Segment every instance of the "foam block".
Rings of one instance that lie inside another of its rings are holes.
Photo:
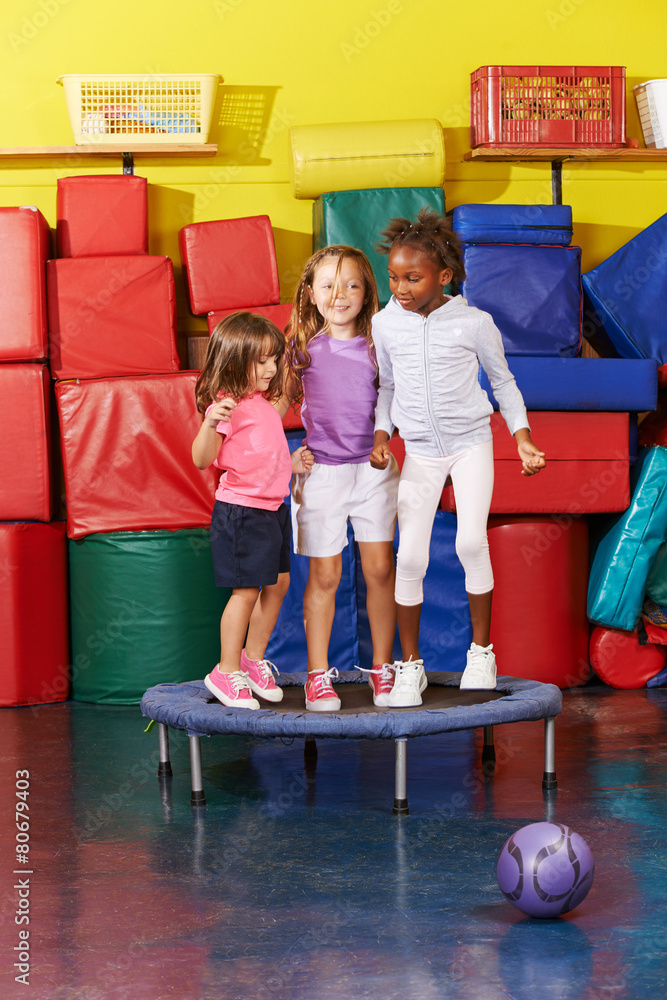
[[[667,541],[660,546],[660,547],[649,572],[646,583],[646,595],[660,605],[667,606]]]
[[[48,354],[48,344],[45,265],[50,253],[50,231],[47,221],[39,210],[33,207],[0,207],[0,271],[2,278],[0,285],[0,362],[42,361]]]
[[[636,631],[624,631],[597,626],[593,629],[590,639],[590,663],[596,675],[607,684],[618,689],[638,689],[646,686],[647,682],[661,672],[667,663],[667,647],[649,643],[641,645]]]
[[[633,631],[640,616],[648,574],[662,544],[667,538],[667,449],[657,446],[642,451],[632,473],[632,499],[630,505],[608,528],[598,545],[592,562],[588,595],[588,615],[592,622],[626,631]]]
[[[442,125],[434,118],[392,121],[340,123],[294,126],[290,130],[290,174],[293,196],[301,199],[316,198],[324,192],[374,188],[434,186],[442,187],[444,183],[445,151]]]
[[[67,503],[67,530],[70,538],[79,538],[94,532],[209,527],[219,471],[212,467],[202,472],[192,464],[191,445],[202,423],[193,398],[197,374],[184,372],[176,374],[59,382],[55,388],[60,421]]]
[[[146,178],[123,174],[64,177],[57,180],[56,212],[57,216],[56,231],[58,256],[65,257],[148,254],[147,187]]]
[[[54,507],[51,468],[51,392],[48,368],[37,364],[0,364],[0,451],[0,521],[24,520],[49,521],[53,517]]]
[[[452,213],[452,227],[463,242],[489,244],[508,243],[538,245],[543,244],[566,246],[572,242],[572,207],[565,205],[466,204],[457,206]]]
[[[581,250],[577,247],[541,246],[525,246],[505,244],[481,245],[466,244],[464,248],[464,261],[467,278],[460,286],[461,293],[470,304],[490,313],[501,333],[506,354],[534,356],[577,356],[580,352],[582,323]]]
[[[209,333],[212,333],[218,322],[235,312],[240,311],[246,311],[259,314],[267,317],[284,332],[290,317],[292,307],[291,303],[285,303],[281,304],[255,305],[240,309],[242,307],[219,310],[215,310],[208,313],[207,318]]]
[[[0,579],[0,706],[12,706],[60,702],[67,699],[69,688],[69,643],[67,585],[67,554],[64,522],[46,523],[0,523],[0,563],[3,567]]]
[[[180,253],[188,287],[191,310],[197,315],[219,310],[249,309],[256,305],[277,304],[280,297],[279,282],[272,228],[269,217],[264,215],[250,217],[194,223],[183,228],[179,233]]]
[[[179,365],[176,343],[176,300],[172,261],[164,256],[135,256],[68,258],[49,261],[47,267],[51,368],[52,375],[59,379],[97,377],[178,371]]]
[[[497,659],[499,673],[554,684],[563,688],[581,685],[591,677],[588,656],[589,626],[586,616],[586,591],[588,572],[588,524],[584,517],[556,523],[553,518],[529,515],[524,517],[491,517],[488,528],[489,547],[495,581],[491,624],[491,639]]]
[[[528,416],[532,439],[546,455],[547,467],[533,477],[523,477],[515,440],[509,433],[501,415],[495,412],[491,418],[494,446],[494,488],[490,513],[555,513],[576,516],[589,513],[624,510],[630,501],[630,421],[627,413],[603,413],[537,412],[529,411]],[[456,507],[453,486],[443,490],[442,509],[454,511]]]
[[[657,402],[657,363],[652,360],[597,359],[565,357],[560,358],[511,356],[506,359],[529,410],[615,411],[645,412],[655,409]],[[498,406],[484,370],[480,366],[480,384],[497,410]]]
[[[378,253],[375,248],[381,232],[392,217],[414,218],[420,209],[429,208],[440,214],[445,214],[445,195],[441,187],[389,187],[383,188],[352,190],[331,190],[317,198],[313,206],[313,247],[315,251],[327,246],[337,244],[350,245],[363,251],[369,259],[378,288],[378,295],[381,305],[387,304],[391,296],[388,277],[387,256]]]
[[[667,309],[667,255],[664,248],[667,243],[667,212],[595,268],[583,275],[583,284],[588,297],[608,336],[622,358],[655,358],[661,366],[667,364],[667,344],[661,323],[656,321],[656,317],[663,317]]]
[[[215,586],[209,536],[208,529],[94,534],[69,544],[73,662],[80,667],[73,674],[72,695],[75,700],[111,704],[137,704],[148,686],[161,681],[174,682],[199,679],[213,667],[220,657],[219,619],[231,591]]]

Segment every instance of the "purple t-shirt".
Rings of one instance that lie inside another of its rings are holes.
[[[372,450],[374,434],[374,415],[377,398],[376,369],[369,355],[367,342],[361,335],[349,340],[338,340],[321,333],[308,343],[308,350],[312,360],[303,375],[304,400],[301,411],[307,444],[317,463],[328,465],[366,462]]]

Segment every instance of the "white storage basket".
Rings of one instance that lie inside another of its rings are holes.
[[[655,79],[633,87],[646,148],[667,148],[667,79]]]
[[[207,143],[212,118],[216,89],[220,78],[219,74],[201,74],[87,75],[67,74],[57,79],[64,88],[68,111],[76,145],[105,144],[156,144],[168,142],[191,143]]]

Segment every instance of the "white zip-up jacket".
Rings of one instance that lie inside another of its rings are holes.
[[[380,382],[374,430],[384,430],[390,436],[396,426],[410,454],[441,457],[453,455],[492,438],[489,420],[493,407],[479,383],[479,364],[484,368],[510,433],[529,426],[523,398],[507,365],[500,333],[489,314],[472,306],[460,295],[449,299],[426,317],[406,310],[392,297],[387,306],[374,316],[372,330],[378,365]]]

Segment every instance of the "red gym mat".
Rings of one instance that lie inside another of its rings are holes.
[[[54,505],[51,465],[51,433],[50,418],[51,394],[49,372],[45,365],[34,364],[1,364],[0,369],[0,499],[0,521],[24,520],[49,521],[53,515]]]
[[[78,538],[94,532],[209,527],[219,470],[212,468],[203,472],[195,468],[191,455],[191,445],[201,425],[201,417],[196,409],[194,391],[197,373],[180,372],[171,374],[68,381],[56,383],[56,396],[60,421],[67,503],[67,529],[69,537]]]
[[[50,231],[46,218],[34,207],[0,207],[0,272],[2,276],[0,287],[0,362],[40,361],[48,356],[45,265],[50,253]]]
[[[67,559],[65,525],[61,521],[49,524],[31,523],[0,524],[0,563],[4,568],[0,576],[0,706],[39,704],[64,701],[68,697],[69,672],[67,577]]]
[[[147,179],[131,175],[85,175],[58,179],[56,205],[57,219],[56,230],[58,257],[68,257],[148,254]]]
[[[47,270],[51,371],[56,378],[84,378],[114,375],[174,372],[179,368],[176,344],[176,300],[172,262],[167,256],[134,256],[68,258],[48,261]]]
[[[546,455],[547,467],[533,477],[523,477],[515,440],[509,433],[501,414],[495,413],[490,417],[494,439],[494,466],[495,480],[490,513],[565,513],[576,515],[587,513],[625,510],[630,502],[629,467],[630,458],[629,435],[629,415],[625,413],[596,413],[533,411],[528,413],[532,439]],[[448,487],[443,491],[442,508],[451,511],[456,509],[453,487]]]
[[[292,303],[283,303],[281,304],[257,305],[245,307],[230,308],[212,311],[208,313],[207,318],[209,333],[212,333],[218,322],[235,312],[242,311],[246,311],[256,313],[267,317],[284,332],[290,317],[292,307]]]
[[[250,309],[256,305],[279,302],[279,282],[272,228],[268,215],[195,223],[181,229],[179,235],[180,254],[187,281],[192,312],[197,315],[216,310]]]

